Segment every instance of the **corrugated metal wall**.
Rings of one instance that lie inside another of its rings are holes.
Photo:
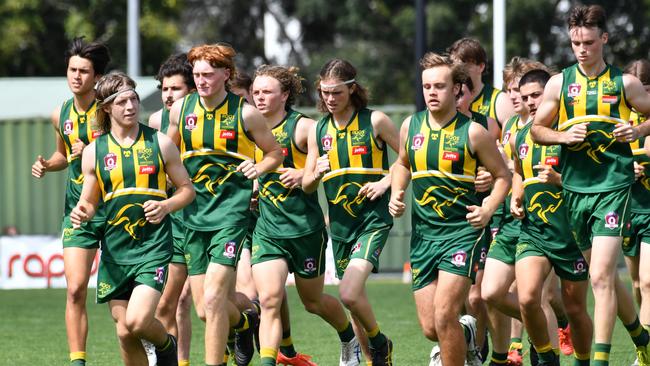
[[[48,119],[26,119],[0,122],[0,228],[15,225],[22,234],[47,234],[58,235],[63,211],[66,172],[51,172],[41,179],[36,179],[31,176],[31,166],[39,154],[47,159],[55,149],[54,129]],[[381,270],[401,270],[404,262],[408,260],[408,252],[410,233],[410,214],[396,221],[381,258]],[[413,108],[401,107],[378,107],[377,109],[385,111],[398,126],[406,116],[413,112]],[[395,160],[395,154],[391,150],[390,161]],[[310,110],[312,116],[319,115]]]

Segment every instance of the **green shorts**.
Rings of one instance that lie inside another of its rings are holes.
[[[480,254],[478,266],[478,270],[484,270],[486,261],[488,255],[488,251],[490,247],[492,233],[492,229],[488,225],[484,230],[484,232],[481,239],[480,246],[481,249]]]
[[[391,227],[390,226],[371,231],[365,232],[359,235],[355,240],[348,242],[339,241],[333,239],[332,244],[337,278],[341,279],[351,259],[357,258],[369,261],[373,266],[372,272],[377,273],[379,268],[379,257],[388,237]]]
[[[615,237],[622,236],[627,236],[628,226],[630,215],[630,186],[622,189],[610,192],[592,193],[581,193],[563,190],[563,195],[568,212],[569,220],[571,224],[574,237],[581,251],[590,250],[593,237],[598,236],[611,236]]]
[[[481,243],[485,230],[467,230],[456,235],[442,239],[425,239],[417,233],[413,233],[410,242],[410,256],[412,276],[412,290],[415,291],[425,287],[437,279],[439,270],[469,278],[474,282],[481,254]]]
[[[562,279],[572,281],[580,281],[587,280],[589,274],[588,265],[577,245],[574,243],[550,243],[544,240],[540,240],[527,232],[524,227],[522,229],[520,238],[516,247],[516,261],[532,256],[546,257],[553,267],[556,274]]]
[[[134,288],[139,285],[146,285],[162,293],[166,280],[169,261],[168,258],[156,259],[138,264],[122,265],[101,260],[99,266],[97,277],[96,302],[103,303],[113,300],[129,300],[129,299]]]
[[[69,215],[64,217],[61,228],[63,248],[70,247],[77,247],[85,249],[96,249],[100,247],[100,242],[103,238],[105,223],[106,223],[104,218],[95,216],[91,221],[83,223],[79,228],[73,228]]]
[[[209,263],[216,263],[232,267],[236,267],[242,247],[242,243],[246,235],[247,228],[235,227],[228,227],[212,231],[198,231],[186,228],[185,235],[185,259],[189,276],[205,274]]]
[[[252,265],[275,259],[285,259],[288,265],[289,271],[302,278],[315,278],[325,273],[325,253],[328,237],[326,229],[323,229],[301,237],[293,238],[272,238],[263,234],[258,232],[254,232],[252,241],[253,241],[251,260]]]
[[[509,265],[514,265],[515,261],[516,246],[519,239],[519,234],[513,235],[509,232],[504,230],[498,232],[492,241],[489,249],[487,257],[498,260]]]
[[[641,242],[650,244],[650,214],[631,213],[629,236],[624,237],[623,244],[623,253],[625,256],[634,257],[639,255],[640,247]]]

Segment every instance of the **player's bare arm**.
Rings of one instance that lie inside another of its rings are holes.
[[[68,166],[66,149],[65,148],[64,142],[61,137],[58,130],[59,126],[60,107],[58,107],[52,112],[51,121],[55,131],[55,140],[56,146],[55,150],[48,159],[44,159],[42,155],[39,155],[32,166],[32,175],[37,178],[42,178],[46,172],[53,171],[59,171],[64,169]]]
[[[399,134],[392,120],[384,113],[380,111],[373,111],[371,118],[371,122],[377,139],[397,152],[399,151],[398,142],[399,144]],[[367,183],[359,190],[358,195],[363,195],[367,197],[372,201],[382,196],[391,185],[391,175],[389,173],[380,180],[376,182]]]
[[[273,135],[266,125],[265,117],[256,109],[250,105],[246,104],[243,106],[242,117],[244,122],[244,126],[254,140],[257,146],[263,151],[263,159],[255,164],[253,160],[245,160],[238,166],[237,170],[243,173],[249,179],[256,179],[260,174],[274,170],[282,163],[283,159],[282,152]]]
[[[542,145],[573,144],[583,141],[586,136],[587,128],[586,123],[576,124],[566,131],[562,132],[552,128],[553,123],[559,110],[561,89],[563,83],[562,74],[558,74],[551,77],[545,87],[544,91],[543,100],[538,109],[531,127],[531,136],[535,142]]]
[[[93,142],[85,148],[82,157],[82,172],[84,176],[84,180],[82,190],[79,201],[70,213],[70,217],[73,227],[79,227],[83,222],[87,222],[95,215],[99,201],[100,191],[95,170],[95,150],[96,144]]]
[[[523,173],[521,169],[519,157],[517,153],[513,154],[514,167],[512,181],[510,212],[513,217],[520,220],[525,217],[525,211],[523,207],[524,190],[523,187]],[[516,133],[514,133],[509,142],[512,150],[510,151],[518,151],[515,149]]]
[[[490,219],[499,206],[504,200],[511,186],[511,175],[498,150],[496,145],[485,128],[477,124],[473,123],[469,129],[469,139],[473,152],[477,155],[478,160],[482,162],[486,169],[494,178],[493,188],[488,199],[484,200],[483,204],[479,207],[473,206],[468,207],[469,212],[467,215],[468,222],[475,228],[483,228],[488,224]]]
[[[634,108],[639,113],[647,116],[650,115],[650,95],[645,89],[640,80],[634,76],[629,74],[623,74],[623,80],[626,99],[630,106]],[[646,136],[650,134],[650,121],[646,121],[636,126],[632,126],[629,124],[619,124],[613,132],[615,137],[622,142],[630,142],[635,140],[642,136]]]
[[[495,111],[497,119],[503,123],[505,123],[509,119],[516,113],[512,104],[505,92],[498,94],[495,106]],[[494,136],[498,139],[498,134]]]
[[[409,115],[403,122],[400,128],[398,157],[391,167],[391,195],[389,203],[389,212],[394,217],[399,217],[404,214],[406,207],[404,200],[405,196],[405,191],[409,184],[411,179],[410,164],[408,158],[407,152],[405,147],[407,142],[411,118]]]
[[[148,120],[148,126],[153,128],[157,130],[161,130],[162,116],[162,109],[161,109],[151,114],[151,115]]]
[[[319,156],[318,146],[316,139],[316,124],[313,124],[310,128],[308,135],[308,145],[307,158],[306,160],[302,183],[302,189],[307,193],[312,193],[316,190],[320,181],[324,175],[326,173],[330,170],[329,159],[327,155]]]
[[[170,124],[167,131],[167,135],[172,141],[176,146],[180,146],[180,130],[181,126],[180,115],[184,99],[185,98],[180,98],[174,102],[170,111]]]
[[[186,170],[181,161],[178,150],[169,137],[159,132],[157,132],[162,155],[167,176],[172,182],[176,188],[173,196],[161,201],[151,200],[145,202],[143,207],[147,221],[156,224],[160,223],[165,216],[170,213],[181,209],[191,203],[195,196],[194,188]]]

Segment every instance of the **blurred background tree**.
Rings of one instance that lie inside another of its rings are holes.
[[[140,32],[142,52],[142,74],[154,76],[160,64],[170,53],[188,50],[192,45],[222,41],[232,44],[239,53],[238,66],[249,73],[259,64],[280,62],[300,66],[309,91],[301,103],[311,105],[314,99],[313,84],[322,65],[330,58],[339,57],[349,59],[359,69],[359,80],[371,90],[371,104],[412,104],[414,96],[413,84],[416,70],[414,60],[415,16],[414,1],[394,0],[248,0],[141,0]],[[126,69],[126,1],[78,0],[3,0],[0,5],[0,76],[61,76],[64,70],[63,53],[69,39],[83,34],[90,40],[97,39],[107,43],[113,55],[112,68]],[[565,22],[568,10],[578,2],[566,0],[507,0],[507,58],[517,55],[535,58],[559,69],[573,63]],[[466,36],[478,38],[490,54],[492,50],[492,1],[438,0],[426,2],[427,49],[442,53],[455,39]],[[622,66],[633,59],[647,57],[650,46],[650,28],[645,22],[650,16],[648,7],[650,0],[622,0],[618,1],[585,1],[604,5],[609,15],[609,46],[606,53],[607,61]],[[269,21],[278,22],[280,30],[272,35],[265,31]],[[280,58],[268,48],[270,43],[282,48],[286,54]],[[288,30],[291,22],[300,24],[298,35],[293,35]],[[491,80],[492,69],[488,68],[486,80]]]

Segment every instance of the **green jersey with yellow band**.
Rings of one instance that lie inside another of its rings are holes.
[[[105,234],[102,249],[102,261],[120,264],[133,264],[161,258],[172,257],[172,238],[169,218],[165,217],[160,224],[152,224],[145,219],[143,204],[150,200],[163,200],[167,198],[167,186],[163,160],[156,130],[147,126],[140,124],[137,138],[131,146],[122,147],[109,132],[97,138],[96,145],[95,173],[97,177],[106,216]]]
[[[411,116],[407,141],[405,146],[411,168],[413,185],[412,212],[412,231],[425,239],[442,238],[458,234],[460,230],[473,230],[466,219],[468,205],[480,206],[481,203],[476,193],[474,185],[478,164],[477,159],[470,150],[469,129],[473,121],[459,112],[443,127],[434,129],[430,126],[428,109]]]
[[[256,225],[256,230],[268,237],[277,238],[292,238],[304,236],[323,229],[325,225],[323,215],[318,202],[318,196],[316,192],[309,194],[302,191],[301,187],[291,188],[285,186],[280,180],[280,172],[276,170],[260,176],[258,180],[259,186],[259,207],[260,215]],[[306,152],[300,150],[295,142],[295,135],[296,127],[300,119],[305,116],[300,113],[289,109],[284,119],[272,129],[272,133],[281,148],[284,158],[280,168],[304,169],[306,158]],[[261,160],[262,152],[256,148],[256,160]]]
[[[497,118],[496,109],[496,103],[498,96],[503,92],[500,90],[495,88],[488,84],[484,84],[484,86],[479,94],[475,98],[472,102],[470,106],[470,110],[481,114],[494,119],[501,128],[502,122]]]
[[[565,242],[574,243],[570,227],[568,221],[567,208],[562,196],[562,187],[547,183],[540,182],[537,172],[533,167],[539,164],[548,165],[559,171],[561,164],[561,147],[557,145],[544,146],[534,143],[530,134],[531,122],[517,133],[515,144],[519,159],[516,163],[521,170],[524,188],[524,206],[526,210],[526,215],[522,223],[528,233],[549,243],[558,243]]]
[[[222,103],[212,110],[206,109],[202,104],[198,93],[191,93],[184,98],[179,121],[181,159],[194,185],[197,198],[183,210],[185,226],[197,231],[211,231],[223,228],[236,226],[247,227],[250,217],[249,205],[254,181],[248,179],[240,172],[235,171],[242,161],[254,159],[255,144],[245,130],[242,118],[243,98],[229,92]]]
[[[324,117],[317,123],[316,134],[319,156],[327,154],[329,158],[330,170],[323,178],[323,185],[328,202],[331,235],[334,240],[349,242],[355,240],[361,233],[391,226],[393,222],[388,210],[388,203],[390,192],[386,192],[378,199],[371,201],[364,196],[357,195],[359,191],[366,183],[380,181],[389,172],[388,159],[385,144],[380,146],[374,134],[374,130],[371,121],[371,110],[364,108],[356,111],[343,129],[338,127],[331,114]]]
[[[166,135],[170,125],[170,111],[166,108],[162,108],[161,117],[160,131]]]
[[[169,214],[172,220],[172,224],[174,231],[174,237],[179,236],[184,231],[183,216],[182,210],[178,210]],[[160,130],[163,134],[167,134],[170,124],[170,112],[167,108],[163,107],[161,113],[161,117]],[[168,195],[172,196],[176,187],[170,186],[168,190]]]
[[[648,157],[644,148],[646,137],[642,137],[630,144],[633,152],[634,160],[645,168],[644,174],[633,184],[631,192],[631,213],[650,214],[650,157]],[[630,120],[635,127],[645,121],[647,119],[643,116],[633,111],[630,116]]]
[[[565,131],[577,124],[587,123],[587,136],[583,142],[568,146],[562,145],[562,154],[564,162],[562,171],[563,187],[568,190],[580,193],[595,193],[616,190],[632,185],[634,178],[632,152],[629,143],[618,142],[612,134],[618,123],[625,124],[629,121],[630,109],[626,101],[621,69],[608,65],[598,76],[590,78],[584,75],[577,64],[562,71],[563,81],[560,99],[559,122],[559,131]]]
[[[66,217],[76,205],[80,197],[83,183],[83,175],[81,167],[81,155],[72,158],[72,145],[79,140],[88,145],[100,135],[98,128],[95,124],[95,115],[97,107],[94,99],[85,113],[79,113],[74,105],[74,98],[71,98],[62,104],[59,119],[58,132],[65,145],[66,153],[68,161],[68,174],[66,188],[66,196],[64,208]]]
[[[501,134],[501,143],[503,147],[504,153],[509,160],[514,160],[512,148],[510,142],[525,123],[521,121],[521,117],[517,114],[508,119],[504,125]],[[494,227],[502,227],[506,225],[513,225],[519,226],[520,221],[515,219],[510,213],[511,194],[511,190],[510,190],[503,203],[499,208],[493,217]]]

